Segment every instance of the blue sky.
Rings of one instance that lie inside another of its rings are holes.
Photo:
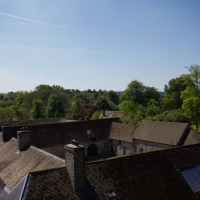
[[[189,73],[185,67],[194,64],[200,64],[200,25],[199,21],[200,17],[200,0],[194,0],[83,0],[0,0],[0,92],[19,91],[32,91],[38,84],[60,85],[67,89],[77,89],[81,90],[94,89],[121,91],[125,90],[128,84],[134,79],[143,83],[144,85],[154,87],[161,91],[164,91],[164,86],[170,79],[178,77],[182,74]]]

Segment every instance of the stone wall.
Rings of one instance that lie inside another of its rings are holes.
[[[87,134],[88,130],[92,131],[94,133],[95,137],[95,141],[104,140],[109,138],[110,131],[111,125],[113,121],[118,121],[118,118],[111,118],[107,119],[92,120],[84,121],[76,121],[63,123],[45,124],[37,125],[33,125],[27,126],[31,133],[31,144],[39,148],[43,148],[61,146],[71,143],[71,140],[75,139],[79,141],[81,145],[81,143],[85,143],[90,142],[90,139]],[[13,137],[17,138],[17,131],[19,131],[22,126],[12,126],[11,132]]]
[[[108,139],[104,139],[106,140],[94,141],[90,141],[86,143],[82,143],[80,144],[84,146],[86,150],[85,152],[85,156],[87,156],[87,150],[90,145],[93,144],[97,145],[97,154],[99,155],[103,155],[110,154],[110,150],[111,146],[110,145],[110,140]]]
[[[151,151],[163,149],[168,148],[172,148],[172,146],[170,145],[163,144],[157,143],[146,141],[133,139],[133,143],[134,153],[139,153]]]
[[[133,154],[134,150],[133,148],[133,144],[129,142],[117,140],[111,140],[111,144],[113,149],[113,154],[119,156],[128,155]]]
[[[111,151],[110,140],[108,139],[104,140],[96,141],[83,142],[80,142],[80,146],[81,145],[85,147],[85,155],[87,158],[87,148],[92,144],[98,145],[97,146],[97,154],[100,155],[105,155],[110,154]],[[60,145],[62,146],[57,146],[42,148],[42,150],[46,151],[63,159],[65,158],[65,156],[64,145]],[[107,145],[108,143],[108,147]]]

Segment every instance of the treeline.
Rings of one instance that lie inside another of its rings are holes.
[[[200,65],[193,65],[188,68],[188,74],[184,74],[179,77],[169,80],[168,84],[164,86],[164,94],[160,93],[156,88],[143,85],[140,81],[136,80],[131,81],[121,95],[113,91],[101,91],[89,90],[82,92],[78,90],[72,90],[66,89],[58,85],[38,85],[34,90],[29,92],[25,91],[21,92],[10,92],[6,94],[0,93],[0,121],[6,121],[10,118],[14,120],[46,118],[67,117],[73,117],[74,119],[87,118],[94,119],[98,118],[102,111],[102,110],[123,111],[124,115],[121,120],[125,123],[138,124],[144,119],[178,122],[186,122],[196,126],[198,128],[200,112],[199,110],[200,104]]]

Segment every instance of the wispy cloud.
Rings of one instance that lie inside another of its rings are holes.
[[[38,21],[26,18],[17,16],[4,13],[1,13],[0,11],[0,15],[4,15],[5,16],[19,19],[28,21],[40,24],[45,25],[57,27],[62,28],[68,28],[66,27],[57,25],[49,23]]]

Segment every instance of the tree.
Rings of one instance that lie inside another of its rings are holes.
[[[128,84],[128,85],[126,89],[122,95],[121,96],[121,101],[126,100],[131,101],[137,104],[141,104],[145,103],[143,101],[143,92],[145,88],[143,84],[140,82],[136,80],[135,80]]]
[[[164,101],[163,110],[169,110],[176,109],[180,109],[183,103],[182,99],[181,98],[181,92],[185,90],[187,86],[193,86],[193,82],[189,75],[181,75],[180,77],[171,79],[168,83],[168,85],[165,85],[164,92],[165,90],[165,94],[163,100]]]
[[[82,107],[82,109],[88,112],[89,114],[88,118],[89,117],[92,116],[93,113],[97,111],[99,111],[100,108],[96,105],[94,104],[84,104]]]
[[[198,65],[191,65],[190,67],[186,67],[189,71],[190,72],[189,76],[191,79],[193,83],[193,86],[187,86],[185,90],[182,92],[181,93],[181,97],[183,101],[183,103],[182,107],[184,111],[187,115],[189,115],[193,122],[195,122],[196,126],[197,130],[198,129],[200,113],[200,66]]]
[[[16,96],[15,96],[13,109],[15,110],[15,114],[18,120],[19,119],[28,119],[29,117],[29,109],[28,111],[25,107],[25,104],[28,93],[29,92],[24,91],[26,92],[16,92]]]
[[[134,80],[130,83],[129,83],[126,89],[122,95],[121,96],[121,103],[124,100],[126,100],[134,102],[136,104],[140,104],[144,106],[148,106],[147,105],[150,99],[154,99],[155,101],[160,102],[160,95],[158,91],[153,87],[144,86],[142,83],[136,80]]]
[[[36,119],[40,118],[44,118],[45,116],[45,108],[43,104],[42,100],[38,99],[34,99],[34,101],[32,103],[33,106],[32,107],[31,112],[30,110],[31,116],[32,118]]]
[[[54,94],[50,95],[48,99],[48,103],[46,109],[47,117],[52,118],[60,117],[64,117],[65,115],[65,111],[62,103],[58,96]]]
[[[153,117],[152,120],[157,121],[161,121],[174,122],[189,123],[190,123],[190,118],[183,113],[183,110],[179,109],[176,110],[166,111],[161,114],[159,114]]]
[[[108,101],[105,97],[99,97],[96,102],[96,104],[100,109],[101,110],[111,110],[111,107]]]
[[[107,95],[108,99],[117,105],[119,104],[119,97],[116,92],[115,92],[111,90],[107,93]]]
[[[9,107],[5,108],[0,108],[0,121],[8,121],[11,117],[13,119],[15,116],[15,111],[11,108],[13,107]]]

